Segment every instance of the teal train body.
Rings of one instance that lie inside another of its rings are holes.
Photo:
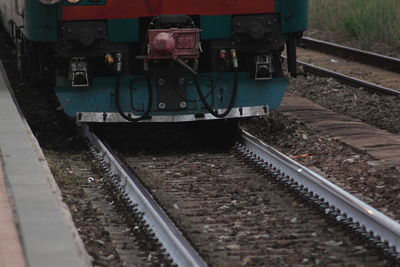
[[[21,75],[27,81],[38,82],[53,87],[61,106],[67,115],[81,122],[179,122],[218,119],[231,119],[262,115],[278,107],[288,85],[287,75],[296,75],[295,57],[295,40],[307,29],[308,0],[216,0],[210,1],[180,0],[139,0],[135,1],[117,0],[82,0],[72,4],[67,0],[0,0],[0,12],[3,24],[16,43]],[[283,69],[281,53],[286,46],[288,60],[287,69]]]

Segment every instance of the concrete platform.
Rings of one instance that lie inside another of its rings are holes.
[[[22,248],[18,234],[14,217],[12,210],[12,205],[11,200],[8,195],[6,186],[5,175],[3,169],[3,162],[0,153],[0,227],[0,266],[4,266],[25,267],[26,265],[24,256]]]
[[[14,102],[8,81],[4,74],[4,67],[0,61],[0,150],[3,162],[3,177],[9,193],[9,199],[0,201],[0,217],[14,225],[14,229],[18,229],[18,235],[24,258],[17,251],[4,257],[3,242],[0,242],[0,266],[14,266],[8,261],[22,263],[32,267],[61,266],[65,267],[88,266],[90,262],[81,240],[75,228],[68,210],[62,200],[61,194],[48,167],[42,152],[28,125]],[[1,233],[13,235],[12,239],[16,242],[12,226],[4,230],[1,222],[0,240],[2,239]],[[8,206],[3,207],[4,203],[12,203],[11,210]],[[13,218],[6,217],[11,212]]]

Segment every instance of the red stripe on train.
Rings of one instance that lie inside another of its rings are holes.
[[[210,1],[204,0],[108,0],[107,5],[89,6],[64,6],[62,9],[62,16],[63,20],[75,20],[118,19],[142,17],[151,17],[163,14],[170,15],[175,14],[198,15],[219,15],[240,14],[271,13],[275,12],[275,0],[214,0]]]

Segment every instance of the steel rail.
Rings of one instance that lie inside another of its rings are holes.
[[[380,93],[388,94],[398,96],[400,96],[400,91],[370,83],[365,81],[336,72],[320,67],[315,66],[301,61],[296,61],[299,65],[303,66],[304,71],[314,73],[323,76],[332,77],[346,84],[348,84],[354,87],[362,87],[370,91]]]
[[[121,161],[116,156],[109,145],[98,138],[89,128],[88,124],[78,124],[81,134],[88,139],[91,145],[102,154],[103,159],[110,167],[110,171],[114,174],[119,176],[121,185],[133,203],[137,204],[137,209],[144,213],[144,218],[173,260],[179,266],[208,266],[205,262],[191,245],[184,237],[180,231],[153,198],[152,196],[145,188],[134,173]]]
[[[289,177],[301,187],[307,188],[308,192],[316,196],[325,203],[329,204],[325,211],[327,214],[332,207],[339,211],[342,216],[346,214],[346,218],[352,218],[354,222],[357,222],[364,227],[366,233],[372,231],[374,236],[383,242],[387,241],[390,247],[394,248],[400,254],[400,224],[343,190],[326,179],[291,159],[270,146],[260,141],[248,133],[242,130],[241,139],[241,143],[245,149],[259,160],[261,159],[265,164],[270,164],[281,172],[284,177]]]
[[[359,62],[365,64],[377,67],[388,70],[393,72],[400,73],[400,59],[382,55],[357,49],[344,46],[328,42],[306,37],[304,37],[298,40],[298,46],[303,48],[317,51]]]

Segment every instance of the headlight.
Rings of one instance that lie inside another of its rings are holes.
[[[79,3],[81,0],[67,0],[68,3],[75,4]]]
[[[50,5],[51,4],[55,4],[59,2],[61,0],[39,0],[42,4],[46,4]]]

